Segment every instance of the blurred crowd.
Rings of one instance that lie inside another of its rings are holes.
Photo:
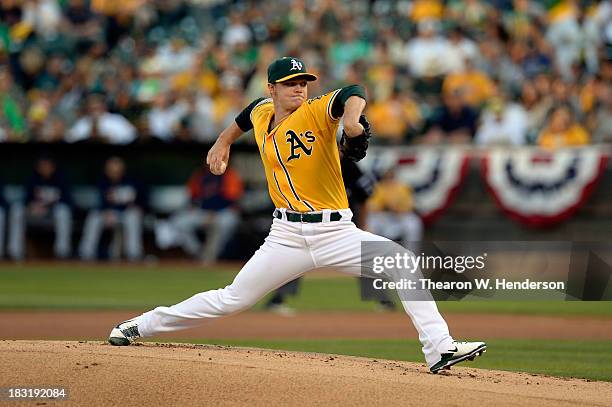
[[[533,144],[548,147],[612,142],[612,1],[604,0],[369,0],[277,0],[271,1],[177,0],[1,0],[0,11],[0,142],[98,142],[126,144],[150,140],[165,142],[210,142],[251,100],[266,94],[266,68],[273,59],[286,54],[301,57],[320,79],[308,88],[312,97],[349,83],[365,84],[369,99],[367,113],[380,144],[424,143]]]

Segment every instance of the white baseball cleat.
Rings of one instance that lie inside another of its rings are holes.
[[[430,371],[435,374],[442,369],[450,369],[450,366],[465,360],[474,360],[475,357],[483,354],[487,348],[486,343],[482,342],[461,342],[453,341],[450,349],[446,353],[442,353],[440,361],[430,367]]]
[[[129,345],[140,337],[138,329],[137,318],[134,318],[123,322],[119,324],[114,328],[112,330],[109,336],[108,342],[112,345],[117,346],[125,346]]]

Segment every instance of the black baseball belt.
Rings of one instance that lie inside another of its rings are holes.
[[[323,213],[308,213],[292,212],[286,211],[286,220],[291,222],[312,223],[318,223],[323,222]],[[342,219],[342,215],[337,211],[331,211],[330,214],[330,221],[338,221]],[[283,219],[282,211],[275,209],[273,216],[278,219]]]

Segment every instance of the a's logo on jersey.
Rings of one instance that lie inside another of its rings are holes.
[[[293,159],[298,159],[301,157],[301,153],[297,150],[302,150],[306,155],[310,156],[312,154],[313,146],[308,147],[302,139],[304,139],[308,143],[312,143],[315,141],[315,137],[312,131],[307,131],[303,133],[298,134],[291,130],[286,131],[286,142],[291,144],[291,151],[290,155],[287,159],[287,161],[291,161]]]
[[[302,70],[302,63],[294,59],[291,60],[292,66],[290,70]]]

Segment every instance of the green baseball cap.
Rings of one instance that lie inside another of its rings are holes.
[[[317,76],[307,72],[306,67],[303,61],[297,58],[291,57],[285,57],[278,59],[271,63],[268,68],[268,83],[276,83],[283,82],[296,77],[301,77],[309,81],[313,81],[317,80]]]

